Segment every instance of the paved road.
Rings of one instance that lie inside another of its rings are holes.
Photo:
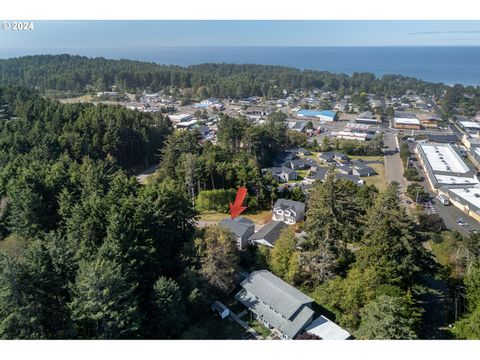
[[[400,186],[400,196],[403,201],[406,201],[405,195],[406,189],[409,183],[403,176],[403,164],[398,151],[399,149],[396,139],[396,132],[386,129],[384,135],[384,143],[386,147],[384,150],[385,176],[386,176],[387,183],[397,182]]]

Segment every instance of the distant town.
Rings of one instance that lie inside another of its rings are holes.
[[[0,179],[0,282],[5,295],[0,294],[0,336],[7,338],[104,338],[306,340],[475,338],[478,326],[471,306],[480,246],[480,113],[478,88],[432,84],[394,74],[376,79],[372,74],[356,73],[352,76],[257,65],[203,64],[186,69],[124,60],[92,59],[67,55],[45,55],[0,61],[4,84],[0,88],[0,144],[2,167]],[[38,318],[30,301],[40,294],[47,294]],[[11,311],[29,327],[5,322]],[[61,322],[52,324],[50,314],[62,314]],[[22,274],[20,287],[11,272]]]

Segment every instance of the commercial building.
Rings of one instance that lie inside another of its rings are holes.
[[[169,119],[174,123],[185,122],[192,120],[193,120],[194,116],[191,114],[176,114],[174,115],[168,115]]]
[[[425,171],[429,185],[435,192],[446,197],[449,202],[474,219],[480,222],[480,184],[475,171],[468,166],[450,144],[429,143],[417,144],[416,151],[419,156],[420,162]],[[480,158],[480,150],[476,151],[477,148],[472,148],[473,156]]]
[[[399,129],[420,130],[421,128],[421,122],[416,118],[405,118],[395,117],[393,121],[394,128]]]
[[[480,123],[475,122],[471,121],[460,121],[458,122],[466,132],[473,133],[480,131]]]
[[[438,128],[438,124],[442,121],[441,119],[434,115],[419,115],[419,120],[423,128],[428,129],[433,129]]]
[[[372,112],[368,111],[361,113],[355,118],[355,123],[371,125],[379,125],[381,124],[381,120],[377,119],[373,114]]]
[[[471,217],[480,222],[480,185],[477,185],[469,187],[462,187],[450,188],[444,187],[439,189],[443,194],[447,195],[450,202],[452,204],[461,210],[467,215]]]
[[[479,183],[474,170],[470,169],[457,152],[450,144],[430,143],[418,143],[415,150],[419,157],[420,162],[425,170],[430,187],[435,191],[441,186],[457,186],[474,185]]]
[[[332,110],[319,110],[321,111],[315,110],[301,109],[297,111],[297,117],[314,118],[315,118],[321,121],[331,122],[337,120],[337,112]]]
[[[370,140],[374,138],[377,132],[371,128],[371,125],[365,124],[361,124],[358,123],[354,124],[347,124],[343,131],[337,132],[333,132],[332,135],[338,138],[344,139],[364,141]]]

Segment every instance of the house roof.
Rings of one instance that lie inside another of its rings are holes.
[[[308,149],[302,148],[297,149],[297,152],[300,153],[310,154],[311,153]]]
[[[244,289],[255,296],[263,302],[268,305],[280,314],[286,319],[290,319],[300,308],[303,305],[312,303],[314,300],[287,283],[267,270],[259,270],[251,273],[241,284]]]
[[[274,209],[279,207],[283,209],[293,209],[296,213],[300,212],[305,211],[305,204],[301,202],[285,199],[278,199],[274,205]]]
[[[367,119],[376,120],[373,117],[373,115],[371,111],[367,111],[360,113],[357,117],[357,119]]]
[[[262,317],[269,325],[283,332],[291,338],[294,338],[299,332],[303,330],[310,320],[310,318],[314,315],[314,311],[307,307],[302,305],[298,314],[291,319],[286,319],[281,315],[273,310],[267,305],[258,300],[255,295],[248,291],[242,291],[236,295],[236,299],[246,306],[251,310]]]
[[[345,174],[336,174],[335,177],[337,179],[342,179],[351,181],[355,183],[357,183],[362,180],[357,175]]]
[[[253,221],[244,217],[237,217],[233,219],[228,218],[221,220],[219,224],[222,227],[233,232],[236,236],[242,237],[250,228],[254,228],[254,226],[255,226]]]
[[[277,239],[278,239],[283,228],[287,226],[284,222],[278,221],[272,221],[265,225],[258,231],[249,238],[249,241],[256,241],[263,240],[267,242],[273,246]]]
[[[297,335],[308,323],[315,312],[305,305],[312,303],[313,299],[309,297],[266,270],[259,270],[251,273],[241,284],[245,291],[241,291],[237,296],[238,300],[258,314],[261,314],[270,325],[280,330],[291,338]]]
[[[324,316],[322,315],[316,319],[310,324],[305,328],[305,331],[318,336],[325,340],[345,340],[349,338],[351,334]]]
[[[324,167],[317,167],[315,171],[312,171],[312,170],[308,173],[307,178],[315,180],[322,180],[322,182],[325,178],[327,173],[328,173],[329,169]]]

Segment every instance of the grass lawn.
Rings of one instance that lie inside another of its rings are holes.
[[[383,191],[387,188],[387,184],[385,174],[385,169],[384,164],[368,164],[368,166],[372,167],[376,171],[378,175],[367,177],[361,178],[364,179],[365,183],[369,185],[373,185],[377,187],[379,191]]]
[[[373,156],[354,155],[348,155],[348,157],[352,160],[358,160],[360,159],[366,161],[384,161],[384,159],[383,155]]]
[[[60,99],[59,101],[63,103],[75,103],[92,102],[93,100],[93,96],[88,94],[84,95],[79,97],[73,98]]]
[[[254,213],[242,213],[241,215],[253,221],[257,224],[265,224],[271,217],[271,210],[264,210],[266,211],[261,211]],[[230,213],[222,213],[217,212],[213,213],[206,213],[200,214],[200,220],[205,221],[213,221],[211,222],[219,221],[226,218],[230,217]]]
[[[203,324],[206,331],[208,335],[207,338],[216,340],[233,339],[245,339],[250,335],[240,325],[229,317],[223,320],[218,317],[214,317],[213,314],[211,320],[205,321]]]
[[[269,336],[271,333],[271,331],[265,327],[262,323],[257,320],[253,319],[252,321],[247,321],[247,322],[250,326],[252,328],[259,334],[263,337],[265,338]]]

